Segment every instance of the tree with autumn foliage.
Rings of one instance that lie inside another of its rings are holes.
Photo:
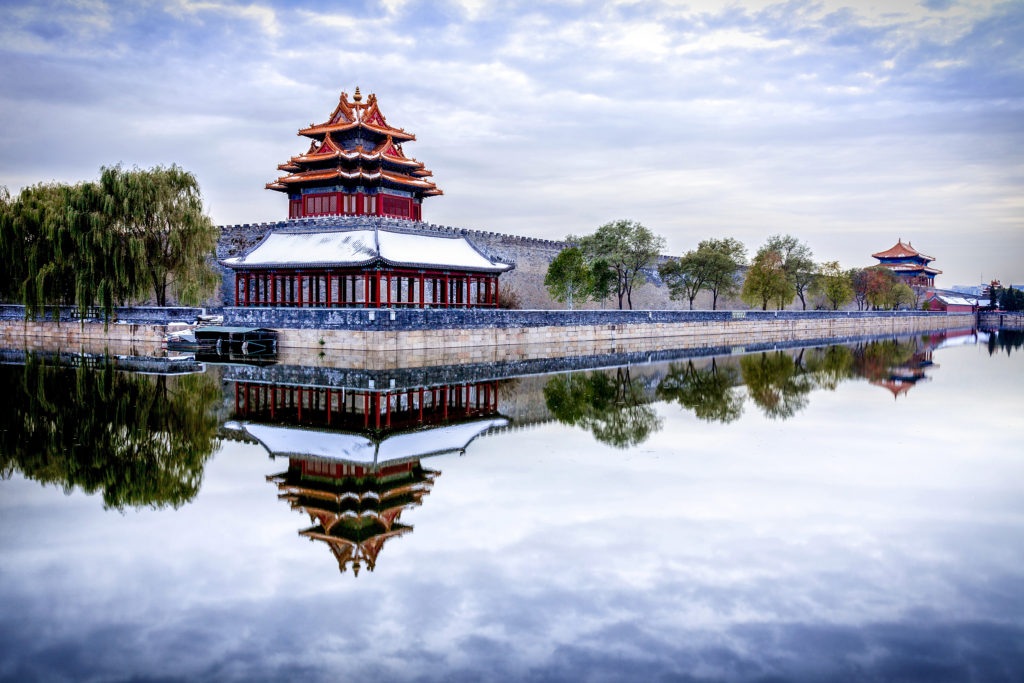
[[[775,304],[780,310],[793,299],[794,293],[793,287],[786,275],[781,254],[774,250],[762,247],[758,252],[746,275],[741,294],[741,299],[749,305],[754,306],[760,305],[762,310],[766,310],[769,303]]]

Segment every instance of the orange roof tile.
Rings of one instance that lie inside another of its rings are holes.
[[[872,258],[897,258],[919,256],[929,261],[934,260],[934,258],[921,253],[912,247],[909,243],[904,244],[900,238],[897,243],[889,249],[878,253],[872,254]]]

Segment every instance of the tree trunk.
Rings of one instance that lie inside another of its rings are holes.
[[[713,297],[713,301],[712,310],[716,310],[717,306],[717,288],[711,290]]]

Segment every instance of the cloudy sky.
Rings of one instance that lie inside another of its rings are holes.
[[[608,3],[381,0],[370,2],[78,2],[0,2],[0,183],[14,190],[39,181],[90,179],[102,165],[179,164],[199,176],[210,214],[218,224],[278,220],[287,214],[285,197],[262,188],[283,160],[306,149],[295,130],[328,117],[341,91],[376,92],[388,122],[418,134],[405,151],[428,165],[446,196],[428,200],[424,217],[439,223],[553,238],[586,231],[615,218],[637,219],[667,238],[670,252],[679,254],[709,236],[736,236],[754,250],[770,233],[789,232],[808,242],[818,259],[859,266],[901,237],[937,259],[941,285],[976,284],[980,277],[1024,282],[1024,2],[859,0],[724,3],[623,0]]]

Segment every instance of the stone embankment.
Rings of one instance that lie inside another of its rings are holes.
[[[168,323],[194,320],[204,309],[176,307],[125,307],[116,309],[114,319],[106,324],[97,316],[84,319],[79,318],[77,308],[67,306],[48,311],[37,319],[25,321],[24,307],[17,305],[0,305],[0,346],[7,348],[52,349],[55,341],[57,345],[81,347],[100,353],[105,350],[115,354],[154,356],[161,355]]]
[[[226,308],[224,312],[226,325],[267,327],[279,330],[279,348],[303,348],[340,351],[381,352],[426,349],[465,349],[508,345],[543,346],[560,349],[569,346],[603,346],[642,341],[645,351],[689,345],[735,345],[796,340],[821,340],[867,335],[903,334],[942,329],[972,327],[976,319],[972,313],[932,313],[920,311],[877,312],[709,311],[545,311],[409,309],[300,309]]]
[[[317,351],[333,357],[357,354],[401,354],[403,361],[414,360],[418,353],[433,361],[440,352],[455,362],[487,362],[495,359],[495,348],[520,350],[513,354],[523,358],[651,351],[702,346],[738,346],[795,341],[822,341],[872,335],[893,335],[975,326],[974,314],[912,311],[886,312],[702,311],[550,311],[419,309],[308,309],[222,308],[225,325],[277,329],[281,354]],[[204,309],[174,308],[124,308],[116,310],[116,319],[108,325],[96,320],[78,321],[72,308],[61,309],[57,320],[50,315],[40,320],[25,321],[22,306],[0,306],[0,345],[22,346],[34,339],[55,339],[68,345],[109,343],[155,353],[163,340],[169,323],[193,321]]]
[[[1010,329],[1024,329],[1024,312],[979,312],[978,317],[978,327],[989,329],[989,328]]]

